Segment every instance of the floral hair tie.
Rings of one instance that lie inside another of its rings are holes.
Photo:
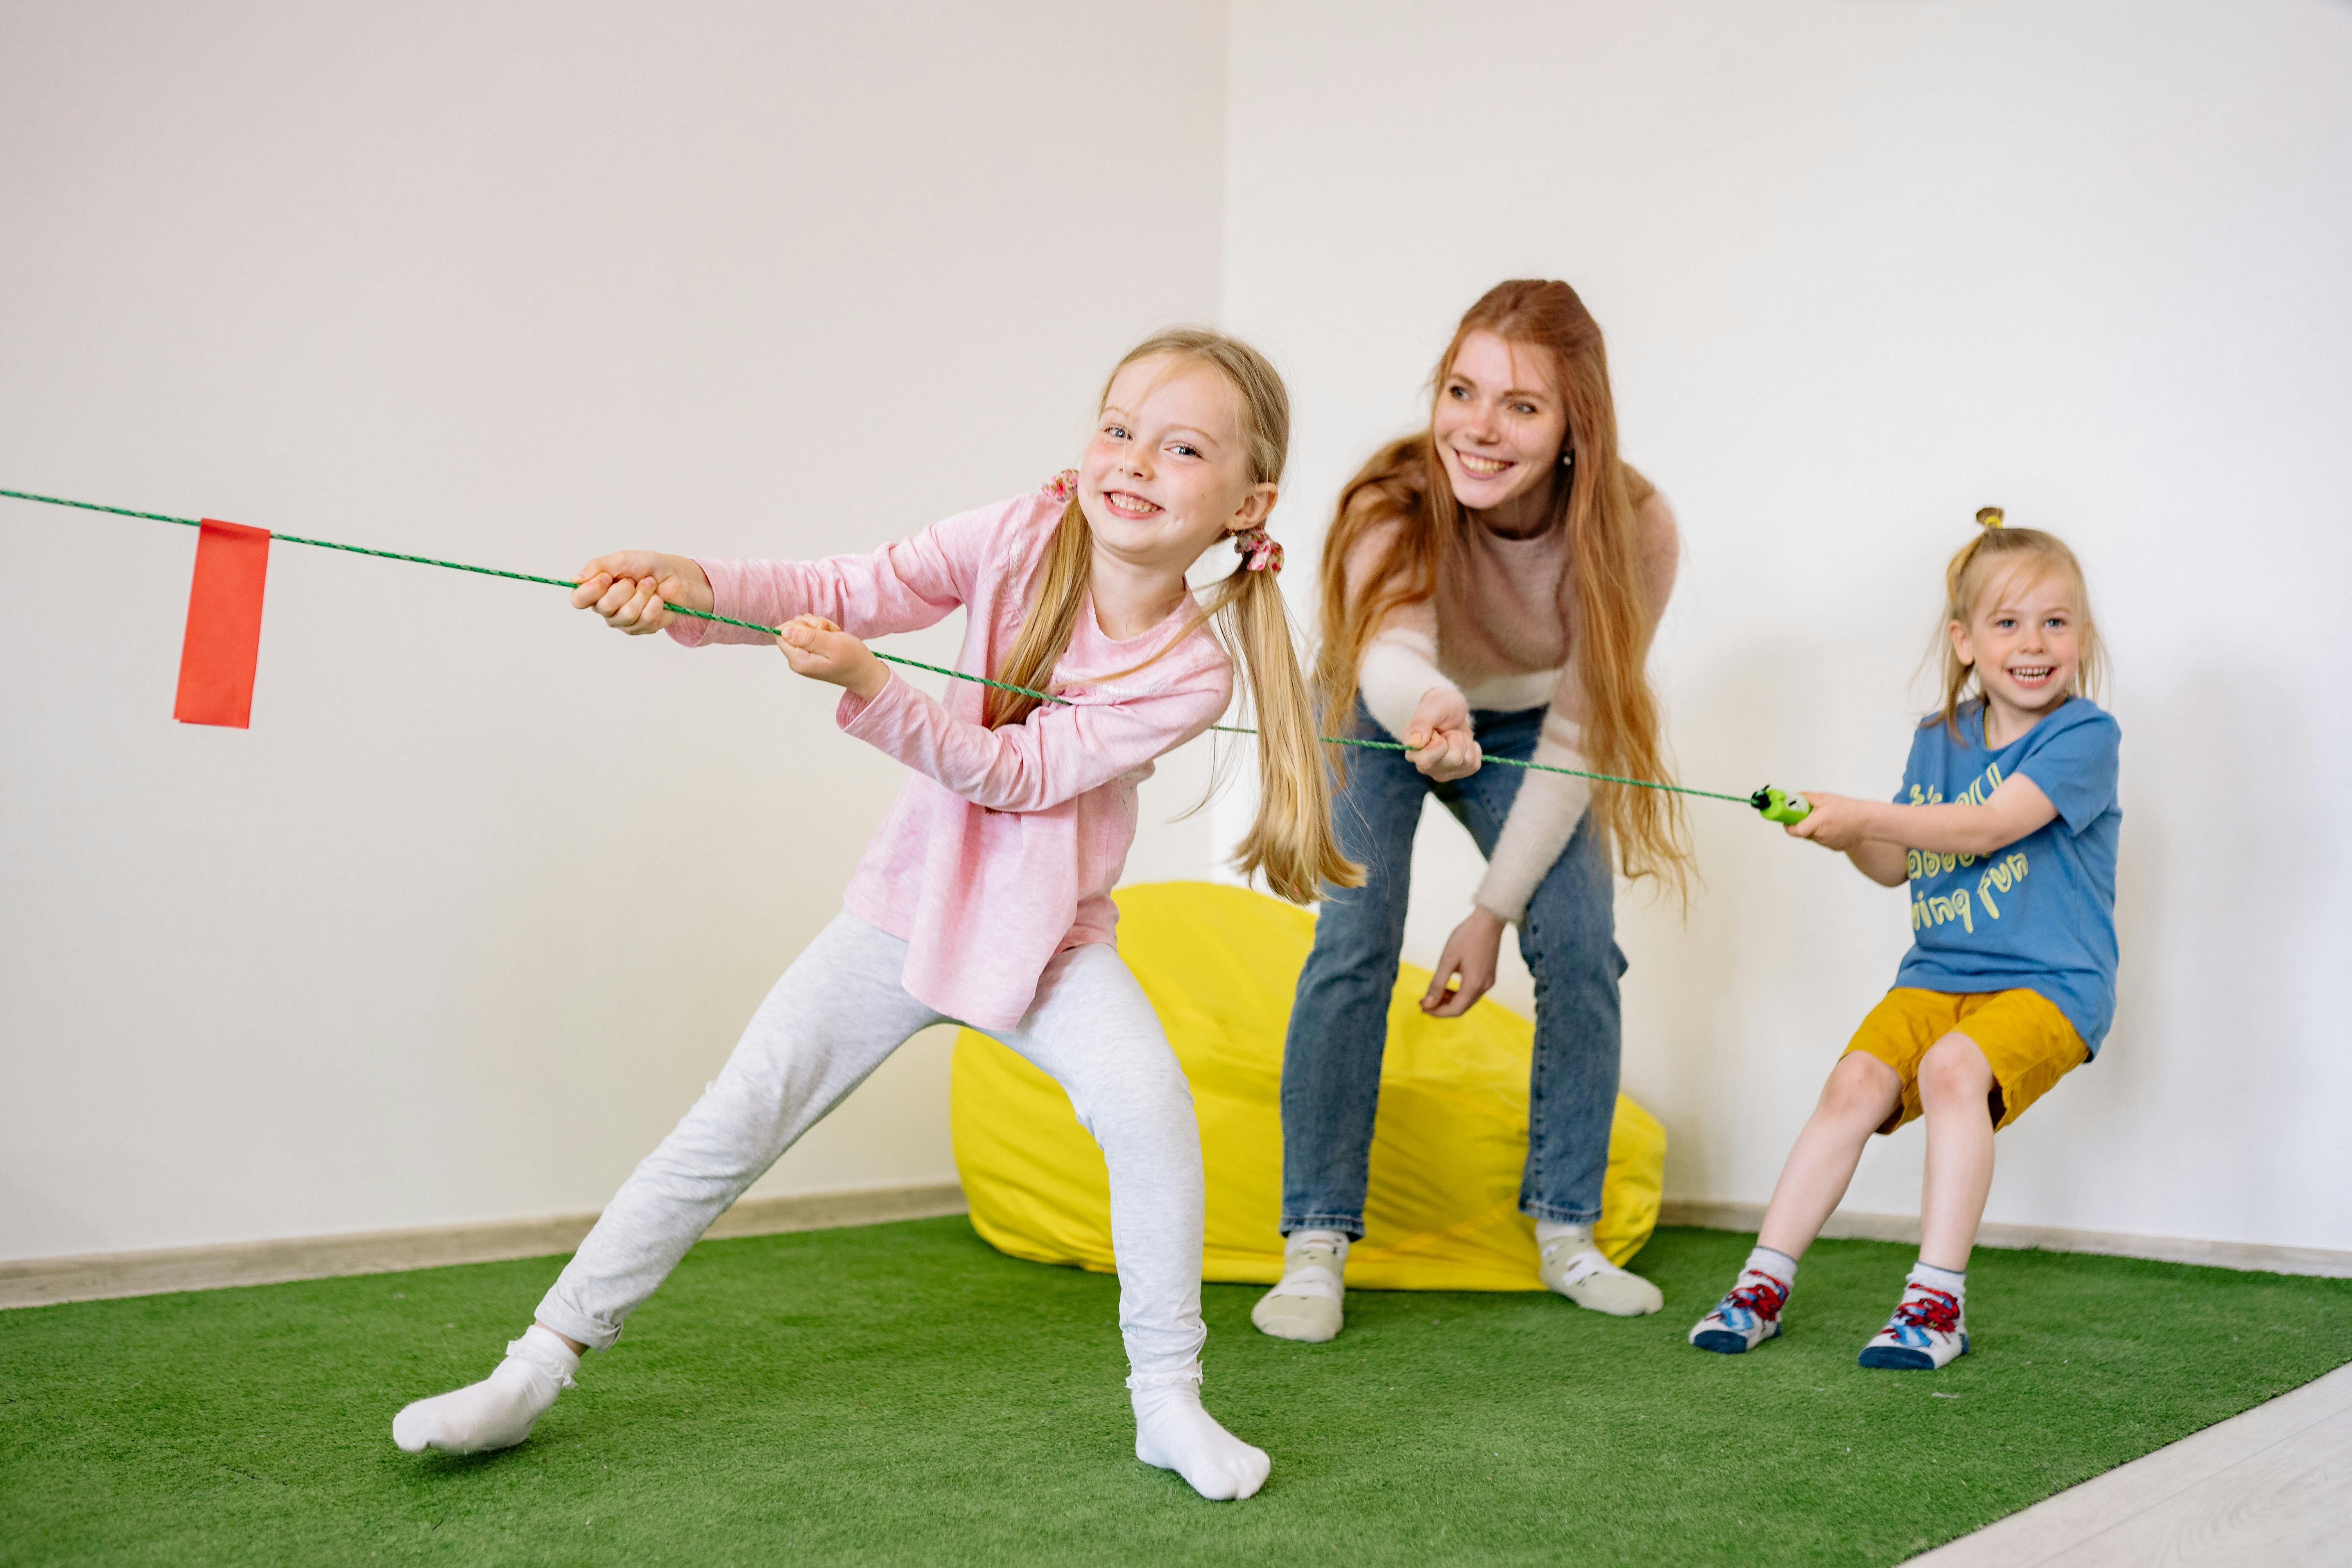
[[[1243,557],[1246,570],[1254,572],[1270,570],[1277,574],[1282,569],[1284,555],[1283,544],[1269,536],[1263,527],[1238,532],[1234,536],[1234,549]]]
[[[1049,499],[1065,502],[1076,493],[1080,471],[1072,468],[1060,472],[1041,488],[1042,493]]]

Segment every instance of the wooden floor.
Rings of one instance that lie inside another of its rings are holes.
[[[2295,1391],[2097,1478],[1912,1561],[1908,1568],[2342,1568],[2352,1563],[2352,1366],[2347,1366]]]

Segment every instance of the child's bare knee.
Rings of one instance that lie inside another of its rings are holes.
[[[1875,1124],[1899,1097],[1902,1084],[1895,1070],[1878,1058],[1864,1052],[1849,1052],[1832,1071],[1822,1093],[1821,1109],[1840,1121],[1867,1121]]]
[[[1947,1100],[1981,1101],[1992,1088],[1993,1077],[1988,1059],[1975,1042],[1964,1035],[1953,1033],[1937,1041],[1923,1057],[1918,1079],[1923,1101],[1933,1105]]]

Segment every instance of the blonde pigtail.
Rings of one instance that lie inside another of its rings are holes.
[[[1342,855],[1331,822],[1332,779],[1286,605],[1273,572],[1241,567],[1227,579],[1213,614],[1221,639],[1234,658],[1249,708],[1256,720],[1259,786],[1257,815],[1233,857],[1233,866],[1245,876],[1263,876],[1271,891],[1290,902],[1305,904],[1321,900],[1326,887],[1361,887],[1364,872]]]
[[[1048,544],[1038,576],[1039,587],[1009,656],[995,679],[1010,685],[1042,690],[1073,637],[1090,585],[1091,532],[1076,497],[1072,495]],[[991,729],[1023,723],[1040,705],[1038,699],[994,687],[984,688],[983,721]]]

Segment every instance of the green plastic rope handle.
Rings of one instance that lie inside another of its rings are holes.
[[[1785,824],[1793,824],[1802,820],[1811,814],[1811,805],[1801,795],[1768,785],[1759,790],[1749,798],[1749,802],[1767,820]]]
[[[1486,763],[1584,778],[1588,780],[1750,805],[1773,821],[1799,821],[1811,808],[1802,799],[1769,788],[1743,796],[1656,781],[1643,780],[1492,755]],[[546,585],[577,588],[579,580],[549,577],[325,540],[273,532],[272,540]],[[202,519],[174,516],[0,488],[0,496],[32,502],[201,528]],[[869,649],[887,662],[1004,690],[1060,705],[1069,705],[1065,698],[939,665]],[[780,637],[781,628],[673,605],[665,606],[676,614]],[[1412,749],[1396,742],[1322,735],[1324,743],[1405,753]],[[1255,729],[1218,724],[1210,727],[1219,732],[1247,736],[1258,734]],[[1793,810],[1796,816],[1775,815]]]

